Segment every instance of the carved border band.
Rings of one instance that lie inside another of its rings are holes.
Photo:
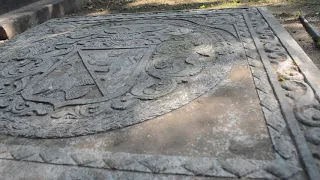
[[[315,94],[314,93],[309,84],[309,79],[301,73],[301,71],[294,61],[291,54],[288,53],[286,46],[291,46],[288,44],[283,45],[279,40],[281,37],[280,33],[278,38],[273,32],[283,27],[280,26],[271,28],[270,23],[264,20],[267,13],[262,9],[258,9],[251,12],[250,22],[254,22],[256,24],[253,34],[256,33],[258,38],[255,39],[257,46],[264,46],[264,51],[260,50],[260,55],[263,56],[263,62],[276,95],[280,103],[282,112],[284,115],[292,136],[295,141],[296,146],[299,152],[300,157],[306,169],[308,175],[310,179],[317,179],[320,177],[319,168],[316,164],[316,158],[311,157],[317,153],[319,153],[319,147],[315,147],[309,144],[309,149],[307,145],[306,138],[309,142],[307,134],[308,130],[313,129],[313,128],[308,129],[308,125],[302,121],[312,122],[317,120],[312,118],[317,114],[317,110],[311,112],[312,116],[308,110],[313,108],[319,104]],[[308,134],[314,139],[320,133],[318,132]],[[305,131],[305,138],[300,130]],[[299,120],[302,124],[298,124]],[[258,21],[253,21],[258,19]]]
[[[54,164],[59,165],[66,165],[98,168],[125,171],[130,171],[150,173],[173,174],[178,175],[201,176],[228,177],[266,178],[271,179],[278,177],[286,179],[298,173],[301,169],[280,159],[277,159],[273,161],[268,161],[244,159],[228,159],[224,160],[208,157],[191,157],[175,156],[153,155],[144,155],[118,152],[114,153],[110,152],[102,152],[90,150],[81,150],[73,148],[47,148],[23,145],[10,145],[0,144],[0,158],[2,159],[33,162]]]

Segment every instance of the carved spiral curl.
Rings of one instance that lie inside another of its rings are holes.
[[[39,73],[40,72],[45,72],[50,66],[51,68],[52,62],[50,61],[44,61],[43,59],[39,58],[28,58],[24,59],[15,59],[12,61],[16,62],[12,64],[3,69],[1,73],[2,76],[8,78],[13,78],[22,77],[30,75]]]
[[[153,57],[151,62],[146,66],[146,73],[138,85],[132,88],[131,93],[141,99],[152,99],[160,97],[165,95],[175,90],[177,86],[177,82],[175,77],[185,77],[192,76],[200,72],[203,68],[203,64],[200,59],[203,57],[207,57],[214,56],[213,46],[212,43],[201,34],[199,33],[192,33],[186,36],[174,36],[173,40],[166,41],[161,44],[156,48],[156,52]]]
[[[302,123],[309,126],[320,127],[320,105],[318,104],[314,105],[310,105],[302,107],[298,109],[296,108],[294,112],[298,120]]]

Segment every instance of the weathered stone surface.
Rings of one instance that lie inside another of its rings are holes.
[[[50,149],[46,149],[40,152],[40,156],[44,161],[48,163],[61,164],[70,164],[74,165],[77,163],[70,157],[65,155],[67,154],[63,150],[56,148],[52,148]]]
[[[50,180],[54,179],[61,180],[73,180],[77,179],[86,180],[145,180],[155,179],[164,180],[178,180],[182,179],[191,180],[224,180],[225,178],[200,177],[188,176],[159,174],[145,173],[130,172],[122,171],[111,171],[99,169],[85,168],[77,168],[70,166],[56,166],[49,164],[43,164],[28,162],[17,162],[5,160],[0,160],[0,172],[8,172],[2,175],[0,179],[9,179],[14,180],[29,179],[33,179]]]
[[[308,141],[316,145],[320,145],[320,128],[311,128],[309,129],[305,132],[305,136]]]
[[[293,149],[291,144],[286,137],[282,136],[278,138],[275,141],[275,149],[282,157],[287,159],[292,157],[293,153]]]
[[[11,153],[14,158],[19,160],[27,158],[37,154],[37,152],[35,152],[33,148],[29,147],[19,146],[21,147],[17,147],[12,150]]]
[[[0,172],[13,173],[17,167],[28,164],[33,167],[32,171],[15,174],[16,179],[40,169],[31,162],[43,163],[44,174],[51,175],[47,168],[58,169],[52,179],[72,179],[76,178],[95,179],[151,179],[157,177],[167,179],[178,177],[184,179],[210,176],[210,178],[303,179],[317,179],[319,173],[316,162],[318,162],[318,133],[317,129],[319,104],[315,93],[317,89],[300,72],[306,72],[294,63],[296,57],[292,56],[278,32],[280,27],[269,23],[268,14],[264,10],[255,8],[249,9],[240,9],[209,11],[189,11],[166,13],[154,13],[56,19],[43,24],[1,45],[0,49],[6,49],[6,53],[1,53],[0,96],[0,132],[8,135],[0,135],[0,153],[1,163],[8,167],[17,166],[9,170],[0,166]],[[68,165],[68,170],[61,169],[62,165]]]
[[[267,171],[276,176],[282,179],[287,179],[293,176],[300,171],[300,169],[294,165],[285,163],[283,160],[277,159],[275,163],[267,167],[266,170]]]
[[[148,17],[141,19],[132,19],[129,23],[124,20],[117,22],[106,20],[101,20],[94,23],[85,21],[74,22],[64,21],[50,21],[41,27],[33,29],[33,33],[39,33],[37,37],[26,40],[21,35],[13,44],[24,44],[15,46],[1,59],[2,65],[1,93],[2,131],[8,134],[32,137],[66,137],[90,134],[135,124],[169,112],[188,103],[219,84],[230,70],[235,59],[241,58],[240,43],[235,35],[236,30],[232,26],[224,25],[215,25],[209,28],[189,19],[172,19],[161,18],[156,21]]]
[[[228,159],[225,161],[219,162],[221,163],[223,168],[229,172],[237,176],[238,177],[242,177],[246,175],[255,172],[253,171],[258,171],[261,167],[262,165],[258,163],[245,161],[241,159]]]
[[[227,177],[230,176],[230,177],[234,176],[232,174],[225,171],[222,168],[218,161],[209,159],[201,159],[203,160],[196,159],[192,159],[185,163],[185,164],[183,167],[185,168],[196,175],[201,174],[206,174],[210,175],[215,174],[220,174]]]

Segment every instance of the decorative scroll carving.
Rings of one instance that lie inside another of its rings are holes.
[[[239,42],[236,31],[233,25],[221,25],[205,26],[189,19],[160,17],[155,19],[150,18],[133,18],[128,21],[124,20],[114,21],[103,19],[92,22],[83,21],[73,22],[46,23],[44,30],[49,36],[32,37],[27,34],[12,42],[18,49],[12,49],[18,56],[11,54],[3,56],[11,60],[0,59],[4,66],[1,71],[0,88],[0,110],[3,114],[0,120],[0,128],[2,133],[35,137],[65,137],[89,134],[127,126],[147,120],[180,107],[186,104],[217,85],[231,68],[233,59],[242,58]],[[227,17],[218,21],[229,21],[233,17]],[[17,45],[22,39],[25,45]],[[204,15],[195,18],[206,19]],[[34,28],[33,33],[38,32]]]
[[[44,30],[51,33],[67,33],[62,37],[55,38],[61,40],[47,51],[39,51],[33,54],[49,54],[54,64],[50,69],[35,77],[31,84],[23,89],[22,100],[39,104],[46,109],[47,115],[43,113],[49,121],[41,122],[40,114],[31,116],[36,121],[22,121],[23,127],[19,124],[19,132],[10,125],[16,125],[17,119],[13,117],[7,101],[0,101],[0,108],[6,112],[8,116],[0,120],[0,129],[7,133],[35,137],[61,137],[83,135],[113,129],[140,122],[164,113],[181,106],[219,83],[232,64],[233,58],[242,58],[243,46],[250,66],[270,135],[275,151],[275,160],[269,161],[261,160],[203,158],[154,155],[138,155],[126,153],[106,153],[72,149],[44,148],[26,146],[4,145],[0,144],[0,158],[6,159],[39,162],[43,163],[102,168],[117,170],[153,173],[222,177],[276,179],[302,179],[297,153],[290,138],[276,98],[274,94],[257,49],[264,47],[271,62],[277,65],[287,61],[286,51],[276,42],[277,38],[261,17],[251,19],[260,39],[266,46],[256,47],[247,24],[246,13],[258,13],[254,10],[245,9],[241,10],[226,10],[220,14],[214,14],[210,11],[197,12],[188,17],[181,14],[193,12],[178,12],[174,15],[169,16],[165,13],[151,13],[157,16],[150,20],[144,17],[137,17],[133,18],[129,15],[119,15],[115,21],[112,16],[83,18],[81,24],[71,19],[59,19],[46,23]],[[302,96],[309,96],[309,92],[305,91],[307,86],[296,79],[286,78],[290,71],[285,70],[278,73],[289,83],[283,83],[288,99],[294,102]],[[109,88],[105,81],[112,82],[114,76],[105,76],[105,74],[115,74],[119,72],[134,72],[145,56],[147,60],[139,74],[134,74],[135,80],[131,80],[129,75],[120,75],[121,80],[117,81]],[[69,78],[71,83],[54,89],[60,82],[53,83],[54,79],[49,81],[49,85],[45,85],[46,80],[53,76]],[[318,129],[311,129],[306,135],[308,141],[314,143],[318,142]],[[88,86],[84,93],[74,93],[66,98],[71,86]],[[141,54],[134,56],[132,50],[130,58],[118,49],[133,49],[135,53],[141,50]],[[120,95],[109,99],[99,100],[113,92]],[[133,82],[128,90],[117,91],[127,87],[127,83],[117,83],[128,81]],[[44,41],[25,34],[26,39],[32,39],[38,42]],[[24,128],[30,130],[32,124],[34,134],[27,134]],[[47,127],[45,122],[52,126],[51,121],[62,126]],[[181,103],[173,104],[172,100],[178,99]],[[150,53],[146,55],[147,48],[152,46]],[[82,70],[78,72],[65,70],[68,69]],[[78,68],[72,68],[77,61]],[[205,22],[200,25],[193,22]],[[269,39],[275,44],[268,44]],[[120,64],[125,64],[125,71]],[[301,108],[305,105],[300,100]],[[243,44],[237,43],[240,38]],[[236,28],[228,24],[236,24]],[[77,34],[76,29],[82,29]],[[68,178],[68,174],[61,177]],[[115,59],[122,63],[117,64]],[[59,99],[51,97],[64,97]],[[9,120],[15,122],[10,124]],[[195,94],[190,93],[191,89]]]
[[[309,143],[309,147],[318,164],[318,169],[320,164],[319,147],[317,143],[318,137],[319,135],[317,127],[320,126],[319,122],[320,116],[320,108],[319,99],[316,98],[313,91],[305,78],[301,73],[298,66],[294,62],[271,29],[268,24],[262,17],[259,11],[252,9],[249,14],[250,20],[254,22],[255,30],[257,34],[260,34],[259,39],[265,46],[265,52],[268,57],[270,62],[274,64],[273,68],[279,79],[282,87],[292,108],[297,119],[301,124],[301,128],[304,133],[306,139]],[[312,168],[307,170],[313,171],[319,173],[319,169],[317,170],[312,164]]]

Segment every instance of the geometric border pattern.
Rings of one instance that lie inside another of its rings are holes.
[[[23,145],[8,145],[0,144],[0,159],[26,161],[59,165],[65,165],[100,168],[104,169],[150,173],[173,174],[178,175],[201,176],[228,177],[237,177],[260,178],[274,179],[275,176],[285,179],[291,177],[301,171],[301,169],[291,164],[284,162],[280,158],[273,161],[269,161],[242,159],[231,159],[223,160],[207,157],[198,157],[151,155],[146,155],[118,152],[102,152],[90,150],[81,150],[73,148],[47,148]]]

